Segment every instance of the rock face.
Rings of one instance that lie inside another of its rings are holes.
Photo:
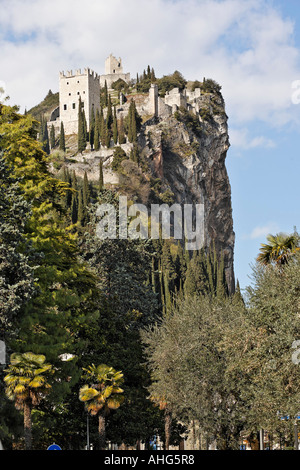
[[[227,120],[223,98],[219,90],[210,90],[210,92],[202,92],[194,99],[193,106],[173,109],[173,113],[152,117],[143,124],[138,137],[140,165],[130,159],[130,154],[134,144],[126,143],[121,146],[129,158],[122,162],[120,172],[112,172],[111,165],[113,158],[114,148],[102,148],[97,152],[86,151],[83,155],[72,155],[73,163],[68,164],[81,178],[86,170],[90,181],[98,179],[100,157],[103,161],[104,183],[119,190],[133,200],[149,205],[154,202],[170,204],[174,203],[187,204],[204,204],[204,247],[215,246],[217,253],[224,255],[225,272],[229,292],[233,293],[235,289],[234,269],[233,264],[235,235],[233,229],[231,198],[231,189],[225,163],[229,142]],[[160,190],[152,191],[156,184]]]
[[[198,100],[200,114],[190,114],[183,109],[159,122],[151,122],[145,123],[143,131],[140,135],[140,145],[151,165],[152,173],[162,180],[164,191],[168,190],[174,194],[174,202],[185,204],[204,204],[204,238],[206,248],[214,243],[218,253],[223,253],[224,257],[226,278],[229,292],[233,294],[235,287],[234,271],[233,264],[235,235],[233,229],[233,225],[231,201],[231,189],[225,164],[225,160],[229,144],[227,120],[222,96],[219,92],[217,95],[205,94]]]

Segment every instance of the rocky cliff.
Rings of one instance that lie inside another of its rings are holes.
[[[150,118],[142,124],[138,137],[139,164],[131,156],[133,144],[128,143],[120,145],[129,157],[122,162],[118,171],[113,171],[111,166],[115,148],[102,148],[97,152],[88,150],[80,154],[76,154],[76,135],[73,145],[69,145],[69,159],[64,156],[64,162],[82,178],[86,171],[90,181],[97,181],[99,176],[99,160],[103,160],[104,182],[107,186],[115,188],[134,200],[149,205],[154,202],[158,203],[204,204],[204,240],[206,248],[214,244],[218,253],[224,253],[225,271],[229,292],[233,293],[235,288],[233,261],[235,236],[233,229],[231,198],[231,189],[225,163],[229,142],[227,120],[223,98],[218,87],[201,91],[191,106],[173,108],[171,113]]]
[[[140,145],[151,164],[152,173],[161,179],[163,193],[168,191],[174,194],[174,202],[183,203],[203,203],[205,215],[204,220],[205,233],[204,238],[206,247],[214,243],[218,253],[223,252],[227,284],[230,292],[234,292],[235,286],[233,262],[235,235],[233,229],[233,225],[231,201],[231,189],[225,163],[229,142],[227,120],[223,99],[220,93],[214,94],[203,94],[199,99],[200,111],[199,115],[192,114],[183,109],[179,109],[175,114],[156,123],[146,123],[140,136]]]

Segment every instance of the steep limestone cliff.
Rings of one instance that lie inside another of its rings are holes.
[[[206,248],[214,243],[218,253],[223,252],[227,284],[230,292],[234,292],[235,286],[233,262],[235,237],[233,227],[231,200],[231,189],[225,163],[226,154],[229,147],[228,127],[223,98],[220,93],[214,94],[207,93],[201,96],[198,100],[200,110],[199,115],[190,113],[184,109],[180,109],[173,115],[158,121],[145,123],[139,141],[141,147],[147,159],[151,164],[152,173],[162,180],[162,191],[171,191],[174,195],[174,202],[185,204],[203,203],[205,211],[204,225],[205,229],[204,239]]]
[[[202,89],[193,100],[191,105],[180,107],[173,106],[172,112],[150,118],[143,123],[138,136],[138,144],[140,160],[139,165],[129,157],[134,144],[127,143],[121,145],[128,158],[122,162],[118,173],[112,170],[111,165],[113,161],[114,147],[102,148],[97,152],[88,150],[78,155],[74,147],[69,159],[65,157],[66,164],[82,178],[86,171],[90,181],[97,181],[99,176],[99,160],[103,160],[104,182],[107,186],[115,188],[135,201],[149,205],[155,202],[172,204],[174,202],[182,204],[204,204],[204,247],[215,246],[217,253],[223,253],[228,291],[233,294],[235,288],[234,269],[233,265],[235,236],[233,229],[231,198],[231,189],[225,163],[229,142],[227,120],[223,98],[218,88]]]

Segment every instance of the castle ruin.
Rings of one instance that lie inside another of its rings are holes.
[[[106,84],[109,91],[112,91],[112,84],[119,79],[121,79],[128,84],[130,83],[130,73],[124,73],[121,58],[118,59],[110,53],[105,62],[105,72],[102,76],[87,68],[74,71],[60,72],[59,77],[59,107],[52,112],[48,126],[53,124],[57,132],[60,132],[60,126],[63,122],[65,135],[77,134],[78,130],[78,114],[79,98],[85,113],[88,130],[89,128],[92,109],[96,112],[100,107],[100,91]],[[199,111],[199,99],[201,94],[200,88],[190,91],[186,89],[182,90],[175,88],[166,93],[164,97],[159,96],[157,84],[152,83],[148,93],[140,93],[124,96],[121,92],[119,103],[116,107],[117,118],[124,117],[127,115],[131,100],[135,101],[136,106],[138,113],[142,116],[162,118],[173,114],[181,107],[193,111],[196,115]]]

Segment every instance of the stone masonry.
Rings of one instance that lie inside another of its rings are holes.
[[[100,107],[100,89],[105,86],[105,81],[109,90],[113,83],[119,79],[123,79],[126,83],[130,83],[130,73],[123,73],[122,58],[117,58],[110,54],[105,61],[105,75],[99,75],[86,67],[83,72],[80,70],[64,72],[60,72],[59,81],[59,94],[60,102],[59,107],[54,110],[48,123],[49,128],[53,124],[57,133],[59,133],[61,122],[63,122],[66,135],[77,134],[78,130],[78,112],[79,98],[81,98],[82,104],[85,114],[88,130],[90,122],[91,112],[93,108],[95,113]],[[192,92],[186,89],[182,90],[175,88],[166,93],[164,98],[159,96],[157,84],[152,84],[149,90],[148,94],[120,95],[120,105],[116,107],[117,117],[121,117],[126,118],[131,100],[135,101],[137,110],[140,115],[149,118],[154,116],[160,118],[170,116],[181,107],[191,110],[196,114],[199,112],[199,100],[201,96],[200,88],[197,88]]]

